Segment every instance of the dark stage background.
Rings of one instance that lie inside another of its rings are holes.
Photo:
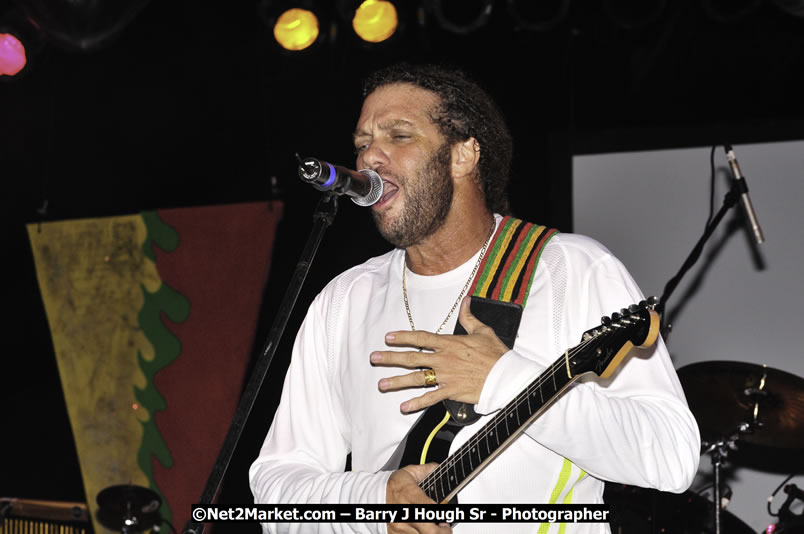
[[[308,54],[279,54],[252,1],[202,2],[152,0],[113,40],[88,53],[50,43],[43,47],[20,79],[0,82],[0,174],[4,190],[3,233],[6,266],[4,348],[0,366],[0,496],[85,501],[96,497],[85,495],[24,224],[31,222],[128,214],[144,210],[282,198],[286,205],[263,305],[256,353],[260,348],[309,229],[317,194],[297,179],[294,151],[352,166],[351,135],[360,107],[359,80],[370,70],[397,60],[449,62],[469,70],[499,100],[515,136],[515,155],[510,190],[515,215],[572,231],[571,156],[582,153],[782,140],[804,138],[804,6],[797,17],[770,1],[572,1],[567,17],[543,33],[516,30],[502,0],[497,1],[487,26],[467,36],[442,31],[431,17],[406,19],[402,36],[386,46],[360,47],[342,23],[335,39]],[[311,297],[335,274],[389,247],[375,234],[368,211],[345,202],[324,244],[226,479],[221,501],[250,503],[246,472],[266,433],[281,387],[290,342]],[[0,0],[0,17],[19,9],[12,0]]]

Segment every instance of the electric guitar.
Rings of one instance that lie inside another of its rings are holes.
[[[561,356],[465,443],[444,461],[418,485],[435,502],[446,504],[489,463],[523,432],[525,428],[547,409],[569,386],[583,374],[593,373],[603,378],[610,377],[633,346],[650,347],[656,342],[659,332],[659,316],[654,310],[657,299],[653,297],[602,319],[601,325],[584,333],[580,344],[566,351]]]

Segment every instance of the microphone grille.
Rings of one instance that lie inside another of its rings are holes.
[[[378,173],[370,169],[364,169],[357,171],[360,173],[368,177],[370,184],[370,191],[365,196],[359,197],[351,197],[351,200],[356,204],[363,207],[367,207],[377,203],[382,196],[384,187],[382,179]]]

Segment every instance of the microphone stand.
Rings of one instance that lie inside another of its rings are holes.
[[[705,244],[709,239],[727,212],[737,204],[743,191],[739,182],[736,178],[732,176],[730,189],[724,197],[723,205],[707,225],[703,234],[675,276],[668,281],[656,309],[661,318],[661,333],[666,339],[673,325],[668,325],[664,314],[666,302],[678,285],[683,277],[698,260]],[[736,434],[726,439],[720,439],[711,444],[704,444],[709,448],[704,452],[712,454],[712,462],[714,474],[714,494],[713,501],[715,534],[721,534],[721,512],[722,508],[720,490],[720,481],[721,467],[727,454],[727,448],[734,448],[734,443],[741,432],[749,432],[758,425],[755,420],[753,424],[742,424]]]
[[[669,298],[680,282],[683,277],[698,260],[703,250],[704,245],[709,239],[729,209],[737,205],[741,193],[740,186],[736,180],[732,178],[731,183],[731,187],[724,197],[723,205],[712,219],[707,225],[703,234],[675,276],[669,280],[665,286],[663,294],[660,299],[656,309],[661,318],[661,331],[663,338],[667,338],[672,326],[667,324],[664,312],[666,303]]]
[[[256,363],[240,401],[232,423],[198,504],[210,504],[215,497],[261,387],[302,287],[327,228],[333,224],[337,211],[337,195],[324,192],[313,215],[314,225],[285,294],[259,358]],[[185,524],[182,534],[203,534],[204,524],[191,519]]]

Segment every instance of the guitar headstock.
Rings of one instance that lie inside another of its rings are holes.
[[[619,365],[621,361],[633,346],[647,347],[652,346],[658,338],[659,330],[659,318],[655,310],[658,299],[651,297],[645,300],[602,318],[600,325],[584,333],[580,344],[568,352],[570,366],[576,374],[592,372],[604,378],[609,377]]]

